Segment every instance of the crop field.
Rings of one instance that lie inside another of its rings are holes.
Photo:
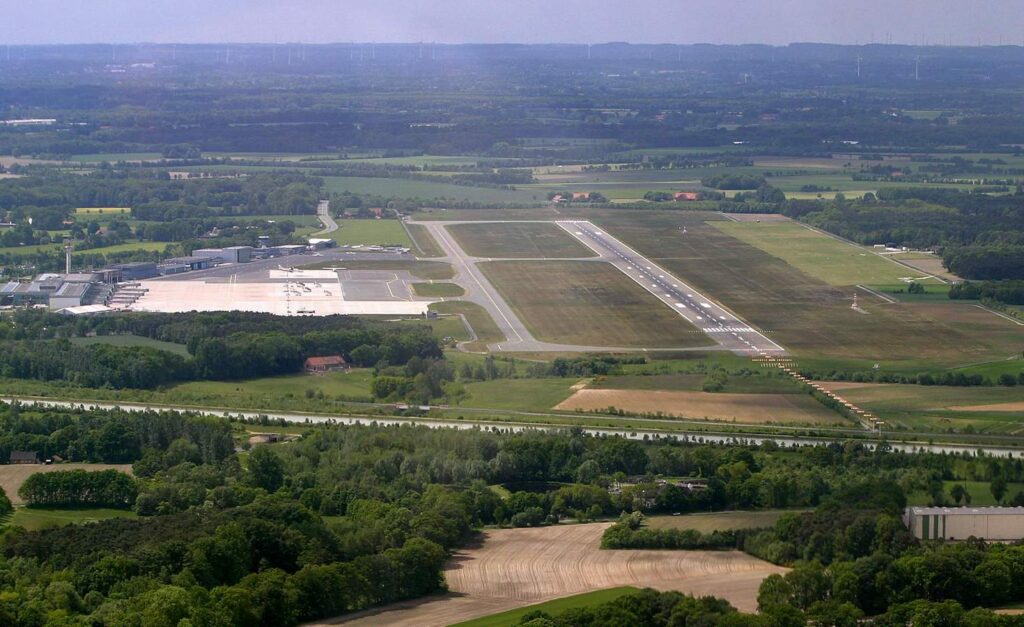
[[[40,464],[6,464],[0,465],[0,486],[14,505],[19,506],[25,504],[18,495],[19,488],[31,475],[42,472],[67,471],[76,470],[97,471],[113,469],[132,474],[132,464],[66,463],[48,465]]]
[[[341,245],[351,245],[355,244],[370,245],[397,245],[411,248],[413,244],[399,220],[389,219],[376,220],[372,219],[337,219],[339,229],[331,233],[325,235],[325,237],[331,237]]]
[[[545,194],[537,190],[509,190],[497,188],[464,186],[443,182],[425,181],[395,178],[353,177],[324,177],[326,192],[331,193],[351,193],[428,199],[435,198],[445,198],[461,201],[493,203],[523,203],[546,202]]]
[[[1017,435],[1024,434],[1024,386],[1006,387],[1001,386],[985,387],[931,386],[848,382],[822,384],[831,389],[840,390],[843,397],[863,408],[877,414],[894,427],[936,430],[961,429],[970,425],[974,431]]]
[[[465,294],[465,290],[457,284],[446,282],[429,282],[427,283],[416,283],[412,284],[413,289],[418,296],[427,297],[460,297]]]
[[[131,208],[127,207],[86,207],[84,208],[76,208],[74,212],[75,216],[82,216],[89,217],[102,216],[121,217],[131,213]]]
[[[707,377],[703,374],[666,374],[664,375],[616,375],[599,377],[589,387],[593,389],[634,390],[700,391]],[[785,376],[759,374],[742,376],[729,376],[722,391],[743,394],[769,394],[773,393],[788,394],[802,393],[804,386],[795,382],[792,378]]]
[[[783,260],[798,269],[833,286],[846,286],[862,284],[880,284],[897,283],[906,278],[924,279],[922,274],[883,258],[862,247],[846,243],[805,227],[793,221],[747,222],[731,222],[719,221],[712,224],[727,234]]]
[[[737,551],[605,550],[599,548],[600,536],[610,523],[598,523],[535,528],[502,529],[485,531],[479,546],[458,551],[445,567],[445,577],[451,594],[436,599],[385,607],[346,624],[423,626],[447,625],[557,598],[620,586],[649,587],[661,590],[675,590],[699,596],[712,595],[725,599],[740,610],[750,612],[756,610],[758,586],[763,579],[772,573],[785,573],[785,569]]]
[[[519,624],[522,617],[529,613],[540,612],[555,616],[568,609],[597,606],[640,590],[630,586],[623,586],[575,595],[554,600],[459,623],[450,627],[508,627]]]
[[[761,528],[773,526],[784,514],[791,513],[795,510],[758,510],[756,511],[732,511],[688,514],[679,516],[666,515],[648,516],[644,522],[645,526],[657,529],[691,529],[704,533],[727,530]]]
[[[806,394],[737,394],[720,392],[645,390],[582,389],[557,405],[556,409],[570,411],[600,411],[611,407],[637,414],[661,414],[672,417],[735,422],[749,424],[826,424],[835,425],[850,424],[838,414],[828,409]]]
[[[450,264],[433,261],[423,261],[384,259],[379,261],[373,260],[351,260],[344,259],[331,261],[318,262],[301,266],[301,269],[312,269],[341,268],[351,270],[366,270],[405,271],[418,278],[426,280],[437,280],[442,281],[454,278],[454,271]]]
[[[104,344],[119,346],[134,346],[147,347],[174,353],[187,358],[191,357],[185,345],[157,340],[145,337],[133,335],[109,335],[105,336],[77,337],[69,339],[72,343],[81,345]]]
[[[820,365],[860,360],[868,368],[878,362],[881,368],[920,367],[931,369],[1005,358],[1019,351],[1024,338],[1024,328],[978,308],[946,303],[889,303],[862,293],[859,297],[860,311],[852,309],[853,288],[837,288],[762,250],[729,235],[716,226],[704,222],[714,214],[634,211],[626,215],[595,211],[593,219],[612,234],[742,316],[800,358],[816,358]],[[678,228],[685,225],[688,233],[682,234]]]
[[[700,331],[608,263],[581,261],[502,261],[478,264],[480,268],[538,339],[558,343],[597,346],[671,348],[709,345],[711,341]]]
[[[70,509],[17,508],[9,521],[10,526],[19,526],[32,531],[70,524],[86,524],[113,518],[136,518],[135,512],[128,510],[101,508]]]
[[[571,258],[594,257],[595,253],[560,227],[551,223],[537,222],[531,223],[496,222],[490,223],[455,224],[445,227],[469,256],[488,258]]]

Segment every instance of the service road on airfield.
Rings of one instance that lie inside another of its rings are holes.
[[[785,354],[785,349],[720,304],[709,298],[589,221],[577,220],[556,221],[556,223],[597,253],[602,259],[613,265],[724,348],[739,354],[750,355],[765,354],[780,355]]]

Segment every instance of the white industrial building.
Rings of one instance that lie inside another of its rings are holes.
[[[1024,538],[1024,507],[910,507],[905,510],[904,521],[913,535],[919,539],[963,540],[972,537],[995,541],[1012,541]]]

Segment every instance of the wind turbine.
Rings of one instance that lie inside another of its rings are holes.
[[[861,77],[861,67],[862,57],[859,53],[856,59],[857,65],[857,76],[859,80]]]

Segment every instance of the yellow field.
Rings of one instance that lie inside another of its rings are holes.
[[[584,389],[578,391],[554,408],[561,410],[600,411],[612,407],[634,413],[660,413],[672,417],[729,421],[754,424],[839,424],[843,422],[842,418],[805,394],[764,394],[714,393],[694,391],[628,390],[604,389]]]
[[[785,569],[737,551],[605,550],[599,548],[601,535],[611,523],[597,523],[533,528],[487,530],[479,547],[458,551],[446,565],[445,576],[451,594],[433,599],[411,601],[361,613],[344,623],[355,625],[441,626],[570,595],[620,586],[650,587],[661,590],[675,590],[700,596],[711,595],[725,599],[742,611],[756,611],[758,587],[763,579],[772,573],[785,573]]]
[[[107,215],[128,214],[131,212],[131,208],[125,207],[90,207],[86,208],[75,208],[75,216],[88,216]]]

